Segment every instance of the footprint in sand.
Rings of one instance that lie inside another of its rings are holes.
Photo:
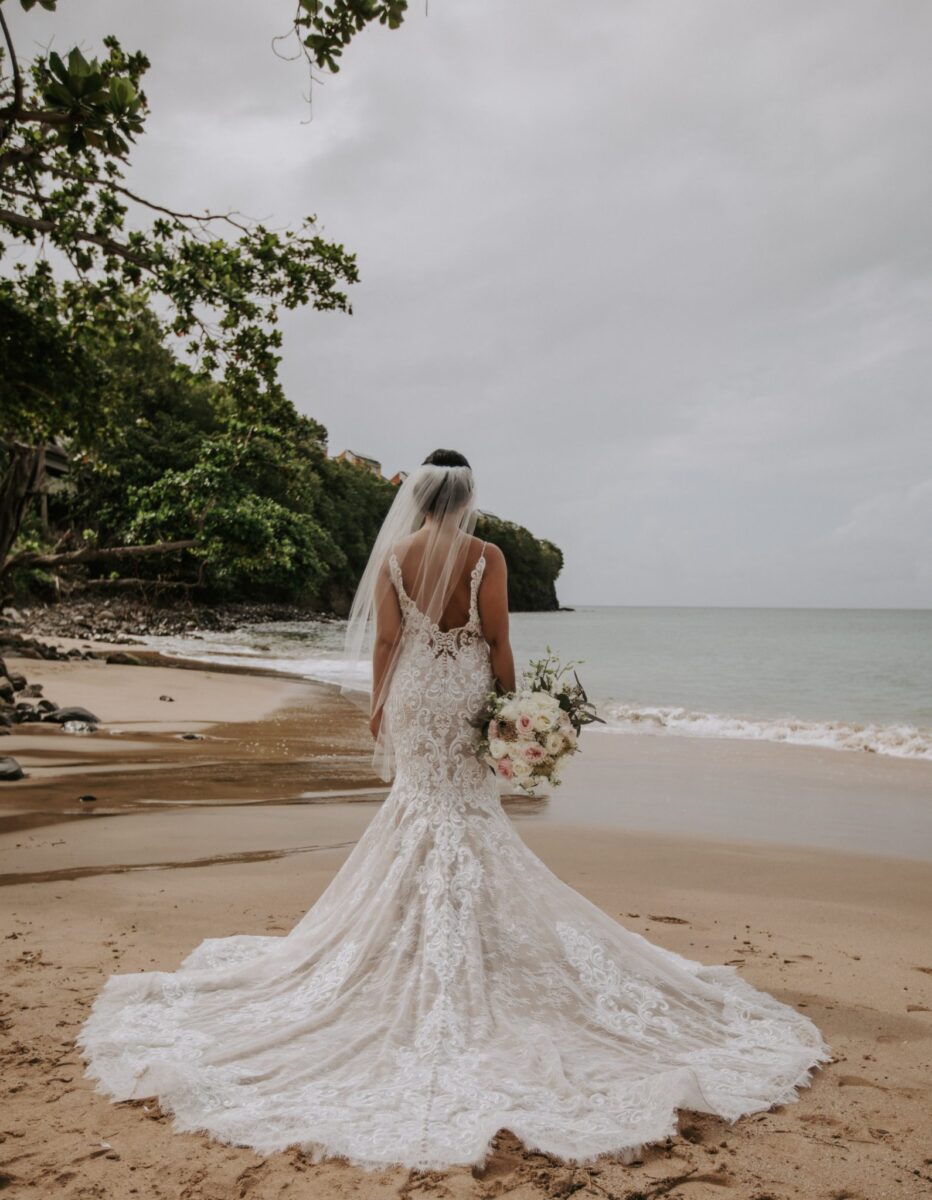
[[[888,1091],[888,1088],[873,1081],[853,1075],[842,1075],[837,1077],[837,1082],[838,1086],[851,1086],[873,1088],[879,1090]]]
[[[689,920],[673,916],[648,914],[648,919],[654,921],[673,924],[689,924]]]

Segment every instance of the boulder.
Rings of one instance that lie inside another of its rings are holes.
[[[41,697],[43,692],[43,685],[36,683],[27,684],[23,678],[23,685],[16,687],[22,698],[30,697],[33,698]],[[11,681],[16,685],[16,678],[14,677]]]
[[[19,673],[14,672],[9,674],[9,679],[16,691],[21,691],[27,687],[27,681],[25,676]],[[41,685],[32,685],[39,687],[41,692]]]
[[[109,653],[104,657],[107,664],[141,666],[145,663],[137,656],[127,652],[118,651]]]
[[[58,708],[46,715],[43,719],[61,724],[70,721],[78,721],[96,725],[100,723],[99,718],[85,708],[78,706],[67,706],[62,708]]]
[[[0,758],[0,781],[7,782],[19,780],[25,777],[25,773],[16,759],[10,757],[5,758]]]
[[[0,678],[0,699],[7,701],[12,701],[15,692],[15,688],[11,680],[5,675]]]

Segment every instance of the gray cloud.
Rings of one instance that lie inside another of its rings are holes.
[[[303,313],[288,319],[283,376],[294,401],[327,424],[335,451],[347,445],[380,458],[388,470],[411,465],[436,445],[460,446],[474,462],[485,506],[555,540],[567,552],[561,598],[580,603],[928,605],[932,583],[932,411],[929,404],[932,253],[928,224],[932,164],[926,146],[932,103],[932,9],[922,0],[807,2],[727,0],[560,3],[544,0],[433,2],[427,17],[415,6],[401,31],[368,30],[348,52],[341,75],[314,86],[312,123],[301,100],[303,71],[274,58],[269,39],[287,26],[288,11],[239,0],[146,4],[99,0],[56,18],[17,17],[20,33],[93,44],[109,30],[150,53],[153,117],[135,160],[133,183],[178,204],[231,206],[284,223],[316,211],[327,234],[358,251],[362,276],[352,317]]]

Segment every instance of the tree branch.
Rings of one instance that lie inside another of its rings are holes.
[[[10,59],[13,74],[14,98],[12,108],[14,114],[22,107],[23,99],[23,83],[18,61],[9,28],[0,4],[0,24],[6,43]],[[0,134],[0,144],[8,137],[8,129],[1,129]],[[10,129],[15,122],[11,121]]]
[[[34,123],[46,126],[62,126],[76,123],[70,113],[42,109],[22,109],[19,104],[15,104],[4,111],[13,121]]]
[[[231,211],[227,213],[213,213],[206,211],[200,214],[194,213],[180,212],[147,200],[131,191],[124,186],[109,180],[95,178],[93,182],[111,189],[148,208],[165,214],[179,221],[190,220],[200,222],[225,221],[243,232],[249,232],[249,226],[234,220],[234,216],[242,215]]]
[[[37,157],[39,151],[39,147],[29,146],[7,150],[0,155],[0,172],[5,171],[8,166],[12,166],[18,162],[26,162]]]
[[[152,261],[137,253],[124,244],[107,237],[86,231],[77,231],[72,234],[74,240],[92,243],[146,270],[153,270]],[[59,226],[54,221],[30,217],[10,210],[0,209],[0,222],[44,234],[53,234]]]

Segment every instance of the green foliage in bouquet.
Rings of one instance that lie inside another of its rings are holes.
[[[597,714],[595,706],[589,699],[575,668],[582,665],[585,660],[576,660],[563,665],[548,644],[546,658],[531,661],[522,675],[523,689],[535,692],[547,692],[556,698],[561,709],[567,713],[577,733],[583,726],[594,722],[605,723]],[[572,671],[572,682],[568,677]]]

